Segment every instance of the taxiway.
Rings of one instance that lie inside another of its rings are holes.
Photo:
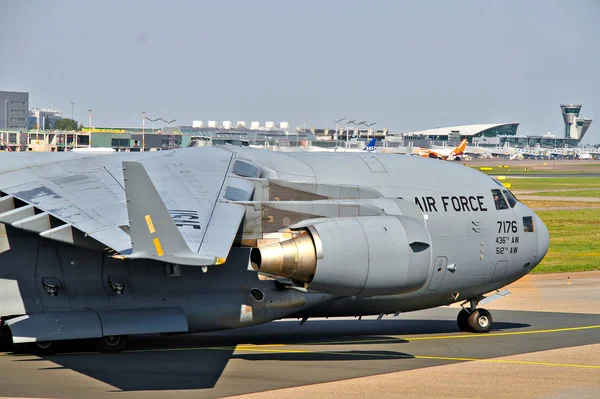
[[[372,319],[345,319],[311,320],[301,326],[295,321],[283,321],[234,331],[180,336],[144,336],[131,339],[130,350],[117,354],[87,353],[85,346],[68,348],[72,352],[42,357],[4,353],[0,355],[0,396],[48,398],[105,398],[115,396],[126,398],[149,398],[170,396],[174,398],[215,398],[246,394],[259,398],[319,396],[324,397],[414,397],[431,396],[496,397],[548,395],[600,396],[600,293],[594,287],[600,286],[600,272],[566,275],[530,275],[510,287],[513,295],[486,306],[494,316],[494,332],[487,334],[460,333],[456,325],[456,306],[386,317],[379,321]]]

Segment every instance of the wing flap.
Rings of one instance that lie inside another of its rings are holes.
[[[142,164],[153,185],[158,198],[166,208],[175,226],[185,245],[175,246],[196,258],[222,258],[228,255],[231,232],[238,228],[242,211],[234,205],[224,205],[230,200],[249,200],[253,194],[252,184],[229,176],[235,159],[233,153],[213,147],[142,153],[117,153],[102,156],[68,153],[54,154],[17,154],[11,157],[2,157],[0,164],[0,222],[38,233],[44,237],[78,246],[83,242],[97,241],[100,246],[127,256],[132,253],[128,211],[122,173],[124,161],[134,160]],[[213,236],[212,229],[228,236],[223,243]],[[162,253],[168,253],[171,247],[161,240]],[[140,200],[143,204],[145,191],[141,187]],[[156,254],[156,247],[152,244],[151,250]]]
[[[124,161],[123,170],[132,246],[132,252],[127,257],[159,260],[164,262],[194,266],[205,266],[223,263],[228,254],[244,214],[244,208],[238,205],[220,202],[215,198],[212,202],[211,209],[206,209],[206,200],[203,204],[205,209],[200,209],[191,202],[183,209],[169,210],[142,162]],[[191,232],[194,240],[187,240],[183,232]],[[221,178],[221,187],[226,175]],[[198,239],[200,240],[199,246],[195,247]],[[202,222],[207,219],[207,224]]]

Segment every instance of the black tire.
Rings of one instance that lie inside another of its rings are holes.
[[[25,343],[25,352],[38,355],[49,354],[54,353],[56,348],[56,343],[52,341],[39,341],[41,342]]]
[[[477,309],[469,316],[468,321],[468,325],[470,329],[474,332],[479,333],[486,333],[490,331],[492,327],[493,321],[492,317],[490,312],[484,309]]]
[[[101,352],[108,353],[116,353],[122,351],[126,348],[127,342],[127,335],[118,335],[116,336],[104,336],[98,340],[98,348]]]
[[[465,309],[461,309],[457,317],[457,324],[459,329],[464,332],[469,331],[468,320],[470,313]]]
[[[9,328],[4,322],[0,321],[0,352],[7,352],[12,350],[13,348],[12,340],[12,336],[11,332]]]

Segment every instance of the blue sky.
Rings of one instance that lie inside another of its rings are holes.
[[[30,91],[30,106],[60,108],[70,117],[72,101],[75,105],[75,118],[87,123],[87,109],[94,109],[94,126],[141,126],[141,111],[153,118],[178,119],[178,123],[191,124],[193,120],[290,121],[292,126],[332,126],[338,116],[377,121],[376,127],[404,131],[473,123],[521,122],[520,134],[563,133],[560,102],[582,102],[582,116],[600,115],[600,2],[595,0],[563,1],[302,1],[79,1],[75,0],[25,1],[0,0],[0,90]],[[600,142],[599,120],[594,121],[584,142]]]

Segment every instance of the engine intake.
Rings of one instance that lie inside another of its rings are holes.
[[[251,253],[251,262],[255,270],[277,276],[289,278],[313,289],[332,294],[369,296],[401,294],[417,290],[425,284],[431,264],[431,241],[427,230],[423,222],[414,218],[405,216],[368,216],[356,217],[321,219],[303,230],[295,238],[253,249]]]

